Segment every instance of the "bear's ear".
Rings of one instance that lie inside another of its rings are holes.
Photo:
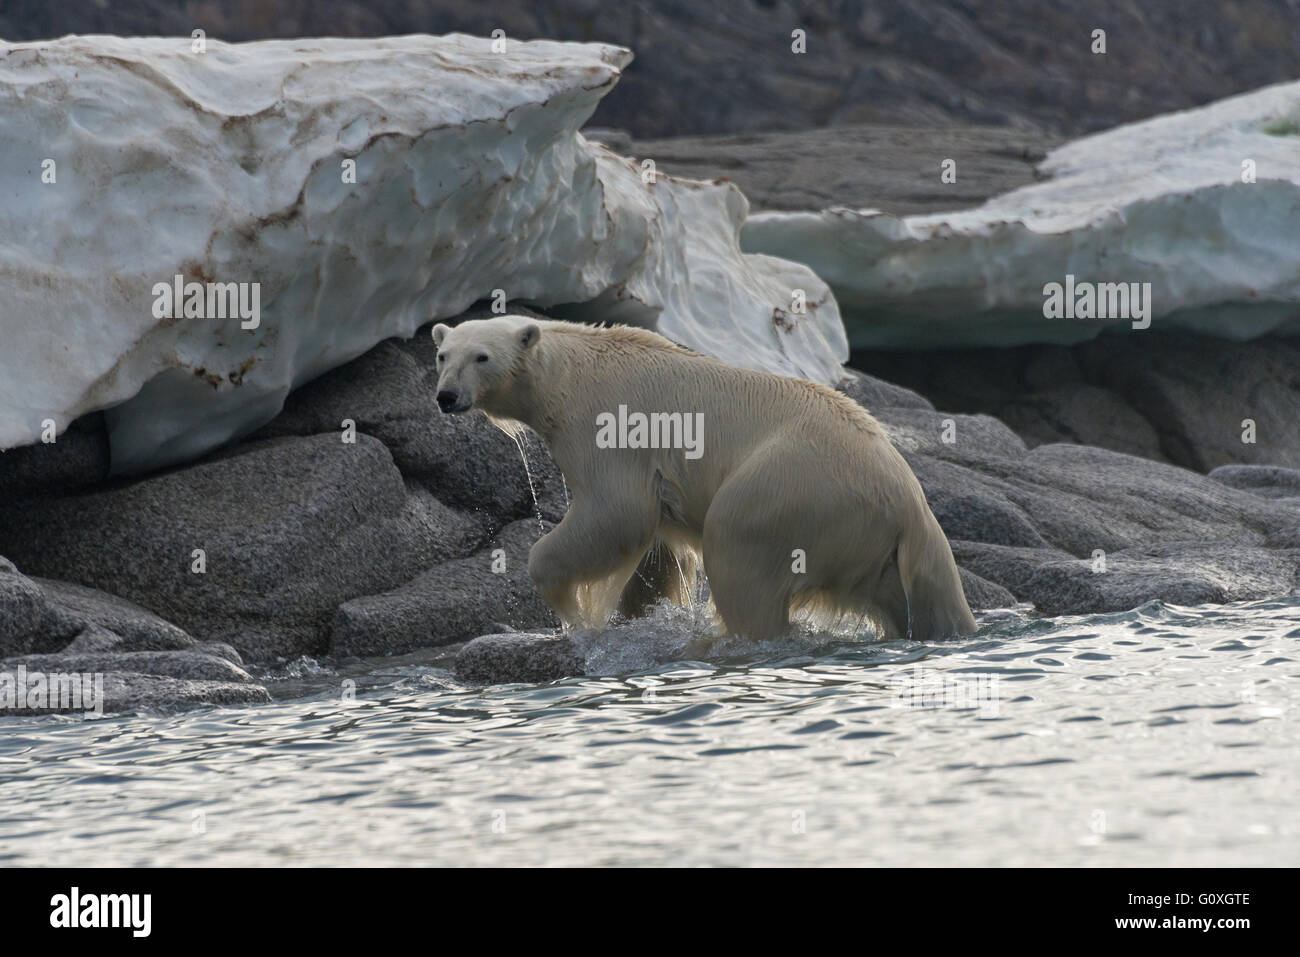
[[[526,324],[520,331],[518,341],[523,351],[525,351],[535,346],[539,339],[541,334],[540,326],[534,322]]]
[[[441,346],[447,334],[452,328],[442,323],[437,323],[432,330],[432,336],[435,346]]]

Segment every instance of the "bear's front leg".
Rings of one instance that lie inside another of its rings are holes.
[[[601,627],[608,622],[628,581],[653,542],[658,516],[655,502],[603,499],[596,508],[576,497],[570,510],[556,527],[532,546],[529,558],[529,576],[542,597],[567,626]]]

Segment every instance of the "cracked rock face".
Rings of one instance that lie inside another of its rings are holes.
[[[185,462],[272,419],[291,390],[393,336],[408,336],[430,319],[454,316],[495,292],[547,306],[588,303],[586,316],[647,325],[695,349],[743,365],[834,382],[848,349],[836,306],[825,284],[803,265],[740,252],[738,234],[748,206],[734,186],[656,176],[577,133],[632,57],[628,50],[607,45],[508,41],[502,53],[488,39],[455,36],[208,43],[197,53],[188,38],[73,37],[30,44],[0,44],[0,141],[17,161],[0,169],[0,235],[24,237],[22,245],[0,248],[7,295],[0,305],[0,450],[35,442],[49,419],[61,433],[79,414],[107,409],[112,468],[119,475]],[[798,289],[807,313],[790,311]]]

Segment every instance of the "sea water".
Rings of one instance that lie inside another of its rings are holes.
[[[29,865],[469,865],[1295,865],[1300,862],[1300,599],[1180,608],[1153,603],[1131,612],[1048,620],[1009,610],[984,616],[974,638],[940,645],[809,633],[777,643],[709,642],[672,611],[612,627],[582,641],[592,675],[538,685],[468,686],[453,678],[452,649],[345,665],[303,658],[258,675],[278,700],[263,706],[102,716],[0,719],[0,860]]]

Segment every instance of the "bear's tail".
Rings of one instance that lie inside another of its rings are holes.
[[[919,521],[908,524],[899,541],[897,556],[900,577],[908,605],[909,637],[919,642],[970,635],[978,629],[965,597],[959,573],[947,538],[927,505],[921,507],[923,516]]]

